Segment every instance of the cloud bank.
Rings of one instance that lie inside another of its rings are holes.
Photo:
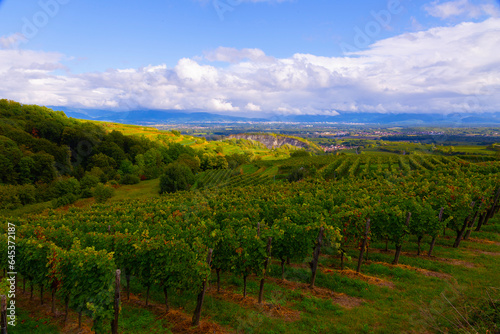
[[[274,112],[280,114],[331,114],[331,110],[382,112],[475,112],[500,111],[500,19],[493,17],[481,22],[470,22],[401,35],[376,42],[367,50],[344,57],[321,57],[309,54],[296,54],[289,58],[277,59],[258,49],[236,49],[223,47],[205,52],[203,57],[194,59],[182,58],[172,69],[163,64],[132,69],[114,69],[103,72],[73,74],[65,65],[67,56],[56,53],[6,49],[0,50],[0,97],[33,104],[124,110],[142,108],[216,111],[222,113],[257,114],[263,112]],[[216,66],[215,62],[225,62],[226,66]]]
[[[488,1],[477,4],[472,3],[468,0],[455,0],[444,2],[434,1],[424,6],[424,9],[429,15],[443,19],[446,19],[459,16],[463,16],[467,18],[472,18],[476,19],[483,16],[489,16],[496,17],[500,16],[500,13],[497,7],[490,1]]]

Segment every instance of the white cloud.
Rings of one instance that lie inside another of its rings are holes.
[[[265,55],[263,51],[259,49],[243,49],[239,50],[235,48],[220,47],[215,50],[205,52],[205,58],[209,61],[219,61],[223,62],[236,63],[246,59],[254,61],[272,61],[273,59]]]
[[[424,9],[429,15],[443,19],[459,16],[463,16],[476,19],[482,16],[488,16],[499,17],[499,10],[490,0],[477,4],[472,3],[468,0],[458,0],[443,2],[436,0],[424,6]]]
[[[416,31],[423,30],[424,28],[416,18],[412,16],[410,19],[411,26],[412,30]]]
[[[239,109],[238,107],[234,107],[231,103],[223,100],[224,99],[220,99],[214,98],[216,99],[211,99],[208,104],[208,106],[211,110],[218,111],[238,111]]]
[[[250,111],[258,112],[262,111],[262,108],[259,106],[251,102],[249,102],[245,107],[244,109]]]
[[[0,36],[0,49],[12,49],[17,47],[21,42],[25,41],[25,37],[20,33],[15,33],[8,36]]]
[[[401,35],[376,42],[368,50],[356,53],[351,57],[321,57],[309,54],[297,54],[289,58],[278,59],[267,56],[261,50],[220,48],[205,54],[207,58],[229,61],[229,66],[220,68],[186,58],[180,59],[175,67],[169,68],[162,64],[133,69],[119,69],[93,73],[71,74],[63,65],[66,56],[56,53],[15,50],[0,50],[0,97],[28,103],[94,108],[125,109],[149,108],[162,109],[210,110],[219,112],[244,113],[275,112],[283,114],[333,114],[335,110],[356,111],[433,112],[500,111],[500,19],[491,18],[482,22],[472,22]]]

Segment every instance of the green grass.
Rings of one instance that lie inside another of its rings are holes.
[[[52,208],[52,201],[47,201],[49,202],[45,202],[27,205],[21,207],[14,210],[1,210],[0,212],[0,216],[11,217],[24,217],[28,215],[41,213],[42,212],[47,209]]]
[[[114,196],[108,201],[110,202],[138,199],[143,199],[155,197],[159,197],[159,189],[160,191],[159,183],[159,179],[155,179],[151,180],[146,180],[134,185],[123,185],[116,189]]]
[[[471,145],[457,145],[459,146],[454,146],[454,151],[456,152],[460,152],[473,153],[487,155],[491,155],[495,153],[495,151],[487,149],[485,146]]]
[[[151,312],[145,309],[128,305],[122,306],[119,324],[119,332],[124,333],[136,334],[149,333],[171,333],[169,323],[165,319],[159,318]]]
[[[28,334],[26,333],[35,334],[46,334],[59,333],[59,330],[57,326],[51,323],[52,319],[48,317],[37,319],[30,317],[28,313],[24,309],[16,308],[17,321],[16,326],[7,326],[8,333],[15,334]]]
[[[254,164],[247,164],[242,166],[243,172],[245,174],[250,174],[254,173],[259,170],[260,167]]]

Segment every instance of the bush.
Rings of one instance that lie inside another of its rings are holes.
[[[58,198],[52,200],[52,204],[53,208],[57,208],[63,206],[71,204],[78,200],[79,198],[77,195],[69,193],[70,194],[67,194]]]
[[[40,182],[36,183],[36,195],[35,193],[36,198],[36,202],[45,202],[50,200],[54,197],[52,195],[51,186],[48,184]]]
[[[307,151],[303,150],[297,150],[291,153],[290,152],[290,157],[307,157],[311,156],[311,153]]]
[[[31,204],[36,202],[36,188],[32,185],[27,184],[25,185],[0,185],[0,209],[5,209],[10,210],[15,209],[24,205]]]
[[[16,186],[10,185],[4,185],[0,186],[0,209],[4,209],[11,210],[15,209],[21,206],[22,205],[20,200],[17,194],[17,191],[15,191]]]
[[[94,187],[98,184],[100,180],[99,177],[96,176],[88,173],[86,173],[84,177],[80,180],[80,184],[82,189],[90,189]]]
[[[93,194],[97,203],[104,203],[110,198],[114,195],[114,190],[113,188],[109,186],[105,186],[104,184],[100,183],[93,189]]]
[[[31,204],[36,202],[36,187],[30,184],[25,184],[27,185],[17,186],[17,194],[22,205],[24,205]]]
[[[81,190],[80,185],[80,183],[76,178],[72,177],[71,178],[63,179],[54,182],[53,187],[52,185],[53,197],[57,198],[69,194],[79,195]]]
[[[136,184],[140,182],[140,178],[138,176],[131,174],[125,174],[122,178],[120,183],[124,185],[131,185]]]
[[[182,190],[188,190],[194,182],[195,178],[190,168],[184,164],[176,163],[172,163],[168,165],[164,174],[160,179],[160,194],[167,192],[171,193]]]
[[[93,197],[93,193],[91,189],[90,188],[86,188],[82,190],[82,192],[81,197],[84,198],[88,198]]]
[[[116,180],[112,180],[110,181],[106,184],[114,188],[115,189],[119,188],[119,184]]]
[[[293,170],[291,172],[288,176],[287,178],[289,182],[295,182],[303,179],[306,175],[305,171],[303,167],[299,167],[301,168],[296,168]]]

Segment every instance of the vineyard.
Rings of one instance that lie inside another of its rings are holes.
[[[267,184],[273,181],[272,177],[263,173],[259,170],[254,173],[245,174],[239,170],[234,171],[229,169],[227,170],[213,170],[202,173],[197,180],[194,189],[210,189],[215,187],[219,188],[230,187],[240,187],[256,185]]]
[[[382,155],[375,156],[367,155],[342,155],[338,156],[332,155],[294,158],[280,161],[256,163],[250,166],[258,169],[245,173],[241,167],[235,170],[210,170],[199,174],[194,189],[203,189],[231,187],[241,187],[263,185],[282,180],[295,169],[303,169],[309,171],[314,175],[319,172],[325,179],[358,178],[365,179],[369,178],[386,177],[393,175],[405,175],[412,171],[432,171],[438,166],[457,164],[464,161],[460,159],[441,156],[429,155],[396,156]],[[273,170],[270,166],[278,167]]]
[[[119,332],[117,294],[123,303],[139,293],[146,308],[152,300],[161,303],[166,314],[180,309],[193,315],[188,331],[196,332],[196,326],[208,326],[204,319],[213,323],[211,329],[217,332],[247,332],[274,333],[307,332],[330,333],[365,332],[382,333],[417,332],[439,328],[456,328],[455,317],[432,317],[406,313],[390,315],[391,329],[384,323],[370,321],[367,315],[380,317],[389,310],[396,311],[399,305],[386,306],[403,297],[391,291],[398,291],[416,303],[404,287],[440,291],[448,285],[452,274],[461,277],[467,268],[457,269],[456,260],[467,264],[475,255],[460,253],[466,242],[466,250],[477,234],[486,245],[480,256],[498,259],[498,226],[493,218],[499,209],[500,185],[500,162],[473,163],[454,158],[435,156],[350,155],[294,158],[282,162],[272,173],[264,167],[248,174],[228,169],[206,171],[197,177],[196,190],[167,195],[160,198],[94,205],[83,209],[73,208],[63,214],[53,211],[26,219],[12,219],[2,224],[1,251],[7,255],[8,232],[16,231],[16,262],[20,285],[32,297],[43,303],[45,294],[50,294],[54,314],[57,300],[64,305],[65,315],[71,310],[91,320],[95,332]],[[296,168],[314,170],[311,177],[295,183],[276,182],[274,175],[286,173]],[[480,333],[492,328],[491,322],[468,324]],[[9,258],[2,257],[1,267],[8,272]],[[479,285],[485,271],[480,271],[473,279]],[[227,303],[236,305],[238,313],[227,307]],[[429,286],[417,288],[410,281]],[[426,306],[431,307],[430,300],[421,302]],[[379,303],[383,295],[390,299]],[[409,323],[415,331],[406,331]],[[498,308],[491,315],[499,317]]]

